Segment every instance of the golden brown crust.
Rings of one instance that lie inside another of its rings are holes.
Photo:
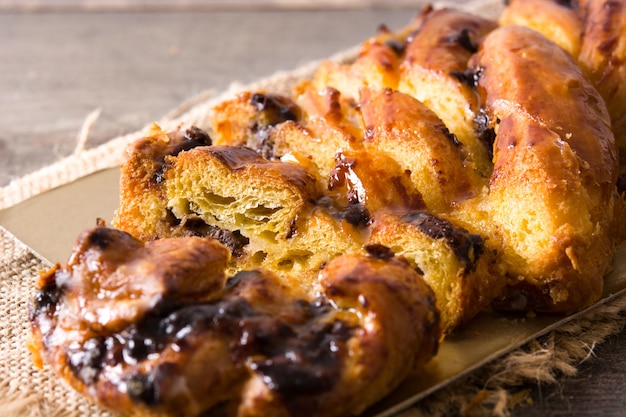
[[[585,0],[568,2],[533,0],[512,0],[504,11],[500,19],[501,24],[513,24],[526,26],[538,31],[568,51],[575,59],[601,95],[605,102],[611,117],[613,131],[621,154],[626,151],[626,75],[624,64],[626,57],[626,2],[622,0]],[[622,175],[625,169],[622,161]]]
[[[428,209],[434,212],[447,212],[458,203],[473,196],[483,183],[479,175],[470,167],[466,166],[462,154],[461,145],[435,113],[418,100],[406,94],[388,89],[377,90],[363,89],[360,107],[365,130],[364,135],[365,145],[373,152],[385,152],[401,164],[402,168],[408,171],[414,184],[423,197]]]
[[[475,75],[467,65],[468,60],[478,49],[484,36],[496,27],[496,23],[490,20],[452,9],[439,9],[431,11],[424,16],[422,23],[409,39],[400,72],[399,91],[409,94],[422,102],[439,116],[451,132],[464,144],[468,162],[484,175],[489,175],[491,167],[488,144],[483,142],[480,119],[480,103],[474,89]]]
[[[438,339],[456,330],[487,306],[516,311],[575,312],[601,297],[603,280],[616,240],[626,236],[624,196],[617,198],[618,163],[614,132],[621,136],[624,101],[625,1],[570,1],[511,0],[499,23],[454,10],[428,7],[405,29],[395,33],[383,28],[364,44],[354,63],[323,63],[310,79],[301,81],[290,96],[265,91],[245,92],[214,107],[208,132],[183,126],[166,134],[156,126],[132,146],[122,169],[121,200],[113,225],[140,238],[102,227],[86,233],[66,266],[57,266],[42,276],[31,309],[34,362],[48,364],[75,387],[104,406],[134,415],[197,415],[220,405],[236,416],[343,415],[360,412],[397,385],[412,367],[422,365],[435,354]]]
[[[585,20],[585,25],[581,49],[578,59],[581,66],[598,90],[606,102],[611,118],[618,145],[622,151],[626,150],[626,27],[626,1],[622,0],[580,0],[580,8]]]
[[[159,228],[159,221],[168,215],[161,203],[164,198],[162,187],[163,175],[166,166],[165,157],[193,147],[211,145],[211,140],[205,132],[196,128],[181,128],[167,134],[158,125],[153,124],[145,137],[134,142],[127,150],[127,157],[120,169],[121,180],[120,185],[120,204],[116,211],[114,223],[123,228],[137,238],[145,240],[163,235]]]
[[[377,215],[373,220],[370,242],[386,246],[399,255],[403,256],[418,270],[423,274],[425,280],[435,293],[436,303],[441,315],[442,330],[446,334],[453,332],[490,305],[494,298],[500,295],[505,281],[497,263],[497,256],[479,235],[470,233],[450,219],[423,212],[415,211],[401,215],[382,213]]]
[[[484,70],[479,81],[491,119],[499,121],[494,149],[494,172],[491,179],[489,196],[492,216],[504,240],[504,257],[510,277],[534,284],[550,302],[529,299],[525,308],[553,311],[574,311],[597,300],[601,293],[604,272],[612,253],[609,223],[612,216],[617,167],[617,156],[609,118],[601,97],[585,77],[570,55],[536,32],[523,27],[505,26],[488,35],[475,63]]]
[[[567,2],[556,0],[509,0],[507,6],[500,16],[498,21],[500,25],[515,25],[528,27],[539,32],[559,45],[574,57],[578,56],[581,48],[584,23],[579,10],[575,2]]]
[[[196,416],[220,406],[239,416],[339,416],[359,413],[392,389],[413,369],[421,366],[436,353],[440,335],[432,291],[406,262],[386,252],[371,251],[370,256],[356,255],[335,258],[323,271],[319,280],[319,295],[303,293],[285,285],[275,274],[261,270],[243,271],[227,280],[224,273],[228,256],[227,249],[214,240],[194,237],[162,239],[143,245],[125,233],[100,226],[83,234],[68,263],[43,274],[30,308],[34,347],[52,369],[93,401],[125,416]],[[105,316],[117,312],[122,319]]]

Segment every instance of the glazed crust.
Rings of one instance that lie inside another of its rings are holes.
[[[582,36],[584,29],[584,22],[576,3],[556,0],[509,0],[507,6],[498,19],[500,25],[515,25],[528,27],[541,33],[547,38],[551,40],[575,57],[579,55],[582,43]]]
[[[626,2],[622,0],[585,0],[566,2],[554,0],[549,1],[535,0],[511,0],[498,21],[503,25],[519,25],[531,28],[539,32],[562,47],[572,55],[596,88],[606,103],[611,118],[613,131],[621,154],[626,151],[626,85],[626,71],[624,64],[626,57]]]
[[[482,137],[480,102],[474,87],[474,75],[467,65],[468,60],[478,49],[484,36],[496,27],[496,22],[452,9],[431,10],[423,16],[423,22],[407,41],[406,52],[400,70],[399,91],[409,94],[422,102],[439,116],[447,127],[465,147],[468,162],[481,174],[488,176],[491,171],[489,143],[485,143]]]
[[[540,295],[537,300],[515,300],[514,305],[541,311],[573,311],[591,303],[601,295],[603,275],[612,253],[612,242],[609,230],[618,165],[617,154],[608,114],[602,98],[587,80],[571,56],[535,31],[517,26],[505,26],[490,33],[474,63],[484,70],[478,82],[485,95],[486,106],[492,120],[499,121],[494,149],[494,171],[490,185],[491,214],[501,229],[505,243],[504,258],[512,277],[523,276],[524,282],[532,284]]]
[[[132,144],[121,170],[120,203],[111,228],[99,227],[83,234],[68,263],[42,275],[30,311],[36,364],[47,364],[86,396],[104,406],[129,415],[200,415],[212,409],[236,416],[339,416],[359,413],[393,389],[415,367],[419,368],[435,354],[438,343],[487,308],[570,314],[598,301],[615,243],[626,236],[624,188],[618,186],[618,150],[624,113],[624,2],[512,0],[498,23],[455,10],[427,8],[404,29],[395,33],[383,28],[365,43],[353,63],[323,63],[311,77],[298,83],[290,96],[264,91],[243,92],[215,106],[206,130],[182,125],[168,133],[153,125],[145,137]]]
[[[261,270],[244,271],[227,278],[225,272],[229,251],[215,240],[195,237],[163,239],[143,244],[123,232],[99,226],[82,234],[68,263],[43,273],[30,308],[33,351],[74,387],[95,402],[125,416],[195,416],[218,407],[236,416],[339,416],[359,413],[399,383],[411,370],[421,366],[436,353],[440,334],[433,294],[419,275],[403,259],[372,249],[369,256],[355,255],[336,258],[321,272],[317,293],[305,294],[284,285],[274,273]]]
[[[626,0],[597,0],[593,1],[580,0],[580,8],[585,20],[585,24],[581,49],[578,59],[581,66],[598,90],[606,102],[611,118],[617,142],[621,152],[626,152],[626,16]]]

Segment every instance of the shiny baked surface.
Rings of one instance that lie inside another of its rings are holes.
[[[310,415],[315,416],[339,416],[359,413],[395,388],[412,370],[420,368],[436,354],[440,336],[438,315],[432,291],[409,264],[380,247],[367,247],[367,255],[345,255],[334,259],[321,271],[316,290],[305,293],[286,285],[276,274],[266,270],[248,270],[227,277],[225,271],[230,251],[216,240],[197,237],[168,238],[143,243],[124,232],[102,226],[82,233],[66,266],[56,266],[42,276],[29,311],[33,328],[32,349],[37,364],[44,362],[86,396],[106,408],[128,416],[196,416],[209,411],[225,410],[233,415],[262,416]]]
[[[305,279],[294,286],[311,286],[320,267],[343,252],[359,251],[366,243],[378,243],[377,237],[389,235],[386,245],[409,260],[435,291],[447,333],[496,300],[495,306],[506,309],[573,312],[593,303],[600,295],[603,275],[617,237],[613,232],[618,159],[608,114],[594,87],[567,57],[538,71],[570,78],[567,91],[556,90],[549,79],[530,89],[520,49],[525,48],[517,29],[495,29],[492,21],[472,39],[470,25],[437,39],[445,45],[462,46],[467,69],[447,74],[451,97],[461,90],[470,110],[473,99],[482,105],[469,112],[474,138],[488,156],[493,152],[495,165],[490,166],[459,129],[451,130],[441,121],[449,109],[439,109],[440,115],[407,93],[388,86],[414,75],[415,60],[389,65],[381,56],[409,57],[406,47],[430,33],[423,22],[436,21],[446,14],[427,10],[402,49],[387,32],[371,42],[382,47],[365,49],[362,57],[372,57],[367,69],[383,75],[381,90],[370,77],[347,77],[346,85],[315,90],[315,83],[304,83],[292,98],[271,96],[264,92],[241,96],[215,113],[235,122],[223,135],[224,125],[215,124],[207,136],[218,137],[218,144],[196,143],[180,148],[177,144],[194,128],[166,134],[157,130],[146,141],[165,137],[166,149],[156,158],[146,157],[144,151],[136,152],[138,166],[126,165],[131,173],[141,170],[140,164],[162,159],[139,180],[158,185],[143,190],[151,210],[140,212],[139,223],[154,218],[164,234],[142,237],[150,239],[190,234],[211,235],[203,229],[217,230],[216,237],[230,248],[237,269],[261,266],[275,270],[284,282],[294,283],[296,272],[304,271]],[[222,205],[235,197],[226,193],[185,192],[190,183],[203,189],[225,178],[227,186],[237,181],[245,187],[236,195],[244,195],[253,177],[265,176],[272,185],[254,196],[266,200],[253,203],[253,212],[265,220],[256,223],[251,215],[235,226],[212,222],[224,210],[211,205],[201,211],[195,197],[216,196]],[[292,211],[281,221],[272,221],[279,205],[272,206],[275,191],[289,190]],[[562,56],[556,45],[539,38],[539,61]],[[247,178],[241,171],[259,166],[278,166],[293,173],[274,177],[268,169]],[[431,125],[423,129],[424,142],[411,148],[413,136],[420,137],[416,121],[430,120]],[[341,238],[328,242],[320,230],[342,230]],[[202,168],[217,172],[216,159],[228,172],[212,179]],[[290,248],[299,240],[303,244],[281,259],[277,248]],[[556,101],[537,107],[534,98],[548,95]],[[513,81],[503,93],[497,80],[512,76]],[[450,12],[454,19],[476,23],[479,19]],[[328,148],[319,153],[311,151],[321,139]],[[417,236],[398,246],[399,238],[411,233]],[[236,249],[227,244],[234,240],[245,242]],[[570,123],[558,124],[565,114],[571,118]],[[387,178],[392,186],[381,186],[380,178]],[[118,217],[116,226],[125,228],[123,217]],[[589,121],[583,103],[591,106]],[[340,67],[336,72],[349,72],[352,68]],[[130,194],[130,200],[142,200],[137,194]],[[358,90],[358,101],[349,95]],[[121,181],[131,189],[137,184]],[[231,237],[237,231],[244,239]],[[578,212],[580,202],[587,211]],[[263,223],[281,226],[264,228]],[[402,75],[395,79],[394,68]],[[314,138],[308,149],[307,138]],[[398,114],[419,116],[402,118]],[[396,235],[389,231],[404,229]]]

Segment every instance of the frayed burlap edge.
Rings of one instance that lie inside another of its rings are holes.
[[[564,377],[575,376],[578,365],[592,356],[594,347],[610,336],[621,331],[626,323],[626,295],[622,295],[545,335],[482,367],[476,371],[427,397],[397,416],[407,417],[462,415],[475,416],[507,416],[512,408],[525,401],[529,384],[557,384]],[[89,416],[105,417],[111,414],[96,407],[60,382],[48,372],[35,369],[25,347],[29,330],[26,318],[26,305],[39,271],[48,266],[7,231],[0,227],[0,245],[4,254],[0,264],[0,317],[15,317],[8,328],[0,328],[0,351],[8,353],[0,366],[0,408],[3,416],[27,417],[42,416],[60,417]],[[0,190],[0,209],[9,207],[48,190],[68,183],[93,172],[119,165],[123,159],[127,145],[143,135],[148,126],[136,132],[116,138],[100,146],[85,150],[89,128],[97,119],[97,110],[87,119],[79,136],[75,153],[49,166],[11,182]],[[310,75],[320,62],[313,62],[294,71],[281,72],[251,85],[234,84],[219,95],[207,91],[176,108],[158,122],[165,129],[171,129],[182,123],[194,124],[206,129],[212,106],[243,90],[261,90],[288,93],[296,82]],[[501,7],[499,0],[477,0],[466,3],[463,8],[490,17],[496,17]],[[345,62],[355,58],[359,47],[334,55],[331,60]],[[459,6],[454,2],[439,2],[439,6]],[[62,404],[54,400],[63,398]]]
[[[609,337],[622,331],[626,324],[626,294],[621,294],[610,301],[593,308],[579,318],[573,320],[484,366],[465,377],[458,380],[429,396],[411,408],[397,415],[397,417],[440,417],[461,415],[471,417],[497,416],[502,417],[508,416],[514,408],[529,403],[531,387],[558,385],[563,379],[575,376],[579,365],[592,358],[594,349]]]

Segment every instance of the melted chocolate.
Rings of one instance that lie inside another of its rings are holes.
[[[398,57],[402,57],[404,55],[406,48],[406,44],[403,42],[393,39],[391,39],[384,42],[384,45],[390,48]]]
[[[113,241],[113,237],[111,234],[109,229],[102,227],[97,227],[93,232],[88,235],[88,244],[95,247],[100,250],[105,250]]]
[[[104,338],[89,339],[82,346],[66,351],[69,365],[74,374],[86,384],[94,383],[104,366],[114,367],[121,363],[137,364],[152,354],[161,352],[174,344],[178,350],[195,349],[202,339],[214,337],[228,343],[233,363],[250,364],[251,370],[258,373],[269,389],[284,397],[287,403],[297,407],[297,400],[291,396],[317,394],[331,389],[339,377],[341,356],[344,352],[345,342],[352,336],[354,328],[334,316],[336,311],[324,297],[311,302],[296,300],[287,305],[281,316],[273,316],[252,306],[247,300],[237,294],[238,288],[255,280],[261,272],[249,271],[240,273],[228,281],[225,294],[219,301],[185,304],[162,302],[137,323],[133,323],[120,333]],[[133,401],[150,406],[159,404],[167,375],[175,365],[164,364],[145,373],[137,373],[123,379],[129,396]]]
[[[162,152],[155,158],[156,167],[152,176],[152,180],[157,184],[164,182],[164,173],[166,169],[165,156],[175,156],[184,151],[187,151],[200,146],[212,146],[212,141],[208,134],[203,130],[195,126],[193,126],[186,130],[182,139],[171,138],[170,144],[164,148]]]
[[[280,159],[280,155],[275,155],[274,142],[271,133],[274,126],[287,121],[297,121],[301,118],[302,114],[300,109],[290,98],[276,94],[272,94],[254,93],[250,99],[250,104],[254,106],[258,113],[254,123],[251,127],[252,136],[248,138],[246,145],[256,151],[262,156],[269,160]]]
[[[617,190],[619,195],[626,193],[626,174],[623,174],[619,176],[617,180]]]
[[[44,314],[50,316],[54,313],[62,295],[61,289],[54,282],[39,289],[36,293],[29,307],[29,318],[32,322],[37,316]]]
[[[167,226],[175,229],[178,235],[187,236],[210,237],[220,242],[230,250],[232,256],[238,258],[246,254],[244,249],[249,243],[249,239],[241,234],[239,230],[231,231],[215,226],[206,224],[201,218],[194,218],[192,217],[182,220],[178,218],[168,209],[165,222]]]
[[[348,186],[348,177],[354,170],[354,168],[358,162],[356,158],[346,157],[342,155],[341,157],[337,157],[335,165],[329,174],[328,189],[332,191],[333,190],[340,187],[347,187],[348,191],[347,195],[348,203],[356,204],[361,202],[361,195],[364,194],[364,190],[357,186]]]
[[[371,214],[367,208],[363,204],[359,203],[349,203],[343,211],[338,214],[337,218],[345,220],[350,224],[357,227],[365,227],[371,224],[372,220]]]
[[[555,0],[556,3],[561,6],[572,9],[578,9],[579,5],[577,0]]]
[[[378,259],[389,259],[394,257],[395,253],[388,247],[381,244],[367,244],[364,248],[366,251],[368,256]]]
[[[187,150],[199,146],[212,146],[212,141],[207,132],[195,126],[193,126],[186,130],[184,137],[185,141],[183,142],[185,150]],[[180,152],[179,150],[176,154]]]
[[[103,338],[93,338],[85,341],[83,345],[79,348],[68,348],[66,353],[69,367],[76,376],[79,379],[86,384],[92,384],[96,380],[99,373],[102,368],[102,363],[107,350]]]
[[[469,52],[474,53],[478,51],[478,45],[471,37],[471,33],[469,29],[463,28],[458,32],[451,35],[447,37],[447,42],[457,44]]]
[[[331,171],[329,175],[328,185],[328,189],[331,190],[341,187],[347,187],[347,204],[344,210],[335,215],[336,218],[343,219],[354,226],[361,227],[369,225],[372,221],[371,214],[364,204],[364,198],[365,192],[359,185],[353,184],[348,184],[348,177],[358,162],[355,158],[343,157],[338,158],[335,166]]]
[[[482,237],[470,233],[464,229],[456,227],[449,221],[424,212],[415,212],[406,216],[405,220],[410,222],[418,227],[420,231],[434,239],[444,239],[446,243],[453,251],[455,255],[466,267],[471,272],[475,267],[475,263],[484,250],[484,243]]]
[[[237,258],[243,256],[245,252],[244,249],[249,243],[249,239],[241,234],[239,230],[231,231],[226,230],[215,226],[208,226],[212,229],[208,235],[209,236],[217,240],[229,249],[232,255]]]
[[[489,117],[485,110],[481,108],[474,118],[474,129],[476,132],[480,141],[488,152],[489,159],[492,160],[493,158],[493,149],[495,141],[496,135],[494,128],[490,127]]]
[[[484,69],[479,67],[475,68],[470,67],[462,71],[458,71],[454,70],[450,72],[450,75],[458,79],[462,83],[470,87],[475,88],[478,86],[479,79],[484,71]]]
[[[253,128],[254,135],[249,139],[246,145],[254,150],[263,157],[268,160],[273,160],[280,159],[281,155],[277,155],[275,151],[275,142],[271,134],[272,126],[262,126],[254,125]]]
[[[450,132],[448,128],[444,125],[443,125],[441,129],[442,132],[447,138],[454,146],[460,146],[461,144],[457,137],[454,133]]]
[[[151,406],[158,405],[161,399],[161,392],[160,388],[175,371],[176,365],[169,363],[163,363],[148,373],[139,373],[123,379],[129,396],[133,401]]]
[[[296,121],[300,119],[301,113],[299,107],[288,98],[277,94],[267,94],[257,93],[252,95],[250,102],[262,116],[259,119],[260,128],[262,127],[279,124],[288,120]]]

